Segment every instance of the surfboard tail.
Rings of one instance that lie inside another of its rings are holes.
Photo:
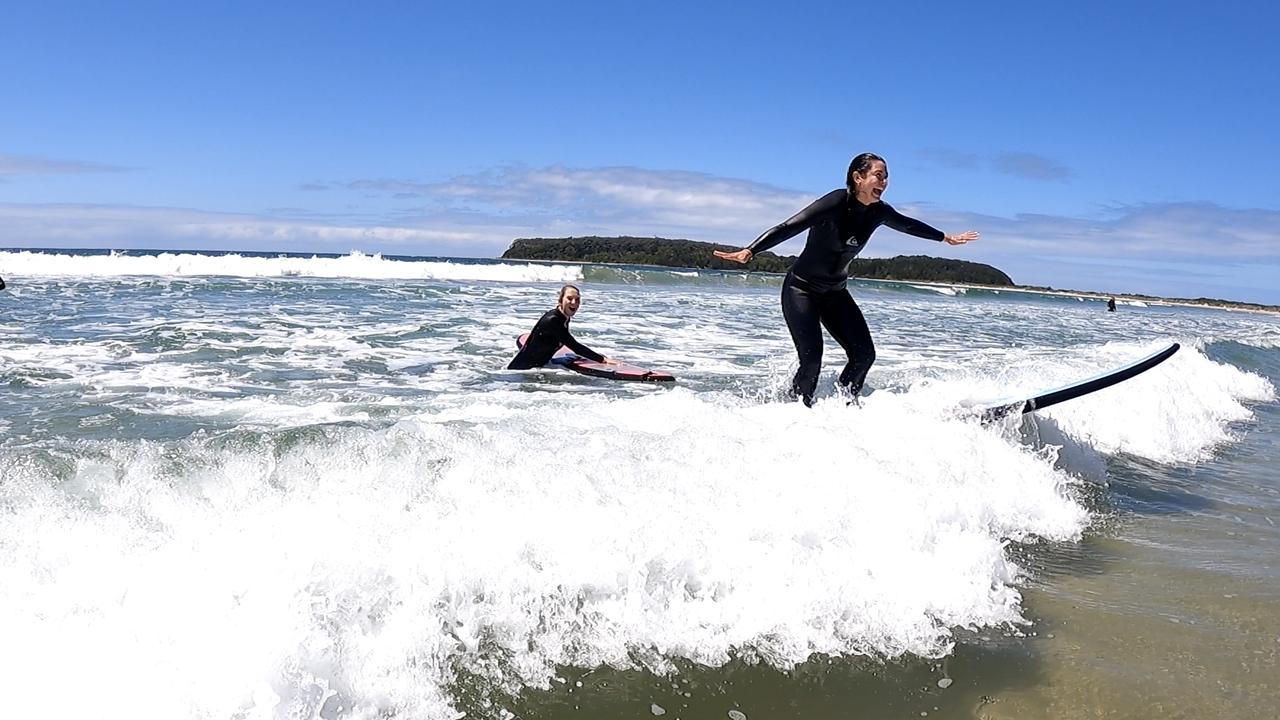
[[[1019,401],[1014,403],[989,407],[981,410],[979,414],[980,424],[985,425],[999,422],[1009,417],[1023,414],[1030,411],[1035,408],[1027,408],[1027,401]]]

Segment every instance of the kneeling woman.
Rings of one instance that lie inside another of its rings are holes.
[[[535,325],[523,347],[509,364],[507,369],[528,369],[545,365],[551,360],[562,344],[578,355],[594,361],[612,364],[616,363],[578,342],[569,332],[568,323],[579,309],[581,298],[579,288],[567,283],[560,290],[557,306],[544,314]]]
[[[849,268],[876,228],[883,224],[900,232],[953,245],[965,244],[980,237],[974,230],[952,236],[900,213],[880,199],[889,182],[886,161],[871,152],[855,156],[846,174],[846,187],[828,193],[791,218],[765,232],[748,247],[735,252],[714,251],[716,257],[740,263],[748,263],[756,253],[768,250],[808,229],[805,247],[788,272],[781,290],[782,311],[799,357],[799,366],[790,389],[811,407],[821,367],[823,344],[820,326],[824,326],[847,353],[848,361],[838,380],[856,398],[874,361],[875,352],[868,326],[859,308],[846,290]]]

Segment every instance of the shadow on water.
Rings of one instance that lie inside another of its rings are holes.
[[[1196,476],[1201,473],[1196,466],[1165,466],[1144,459],[1128,456],[1119,456],[1108,463],[1109,497],[1116,512],[1146,515],[1169,515],[1199,512],[1214,508],[1217,504],[1203,494],[1192,491],[1196,486]]]
[[[1264,348],[1253,345],[1231,341],[1219,341],[1208,344],[1204,350],[1207,357],[1216,362],[1232,365],[1248,371],[1263,375],[1274,383],[1280,380],[1280,353],[1274,348]]]
[[[1022,444],[1037,448],[1058,447],[1056,467],[1082,480],[1072,491],[1095,518],[1078,542],[1050,542],[1042,540],[1009,544],[1009,556],[1029,574],[1025,585],[1030,588],[1049,588],[1055,578],[1067,576],[1093,576],[1105,574],[1114,565],[1125,562],[1123,548],[1117,546],[1116,537],[1129,516],[1143,516],[1193,514],[1212,510],[1217,504],[1207,496],[1193,491],[1196,467],[1172,467],[1130,455],[1106,457],[1062,431],[1049,417],[1025,416],[1015,433]]]
[[[1077,440],[1059,428],[1051,417],[1024,416],[1015,432],[1022,444],[1039,449],[1052,446],[1058,449],[1055,467],[1083,480],[1079,490],[1081,500],[1096,514],[1100,514],[1105,518],[1117,514],[1168,515],[1202,511],[1214,507],[1215,503],[1197,490],[1199,486],[1194,477],[1203,469],[1194,465],[1169,465],[1126,454],[1105,457],[1088,445]]]
[[[1100,536],[1090,533],[1074,543],[1058,543],[1043,541],[1010,545],[1008,551],[1009,557],[1027,572],[1027,585],[1032,588],[1049,586],[1055,578],[1068,575],[1078,576],[1103,574],[1119,557]]]
[[[943,660],[910,659],[881,662],[873,659],[816,657],[785,672],[764,664],[735,660],[722,667],[708,667],[681,660],[673,673],[662,675],[640,670],[562,668],[548,690],[526,690],[495,708],[492,694],[464,680],[455,691],[467,717],[513,717],[529,719],[655,717],[674,720],[776,718],[873,718],[898,717],[971,718],[1005,689],[1038,682],[1038,666],[1025,644],[997,639],[991,642],[975,637],[958,645],[954,653]]]

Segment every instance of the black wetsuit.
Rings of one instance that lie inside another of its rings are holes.
[[[821,367],[823,348],[820,325],[825,327],[845,351],[849,359],[838,380],[856,395],[875,359],[874,344],[862,313],[846,290],[849,267],[877,227],[884,225],[904,233],[941,242],[945,233],[926,224],[903,215],[881,200],[865,206],[844,188],[828,193],[794,216],[765,232],[748,247],[754,254],[767,250],[808,229],[809,233],[803,250],[787,274],[781,292],[782,310],[799,357],[799,366],[791,390],[811,406]]]
[[[575,340],[569,332],[568,327],[569,319],[556,307],[544,314],[535,325],[523,347],[509,365],[507,369],[528,369],[545,365],[550,361],[562,344],[578,355],[597,362],[604,362],[604,357]]]

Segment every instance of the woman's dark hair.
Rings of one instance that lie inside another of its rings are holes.
[[[854,191],[854,181],[853,177],[855,173],[865,173],[870,167],[873,162],[878,161],[887,164],[883,158],[873,153],[865,152],[854,157],[849,166],[846,177],[846,186],[850,192]]]

